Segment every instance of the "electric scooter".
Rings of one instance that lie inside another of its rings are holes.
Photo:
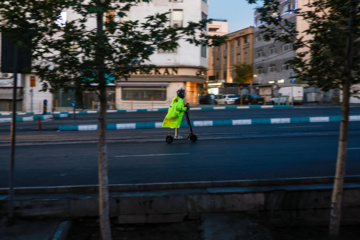
[[[170,134],[168,134],[167,138],[166,136],[166,141],[169,145],[170,144],[175,140],[189,140],[194,143],[197,141],[197,137],[194,133],[193,135],[193,131],[189,117],[189,115],[188,111],[189,110],[185,111],[185,114],[187,121],[188,124],[190,129],[190,133],[188,134],[187,138],[180,139],[176,139]]]

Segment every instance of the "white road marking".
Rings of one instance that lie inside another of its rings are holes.
[[[167,154],[150,154],[134,155],[124,155],[116,156],[114,157],[121,158],[138,157],[148,157],[165,156],[177,156],[184,155],[188,155],[191,153],[171,153]]]

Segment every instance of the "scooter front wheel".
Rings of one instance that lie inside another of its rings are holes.
[[[190,137],[190,141],[194,143],[195,142],[197,141],[197,136],[192,134]]]
[[[168,135],[166,138],[166,142],[169,144],[171,144],[173,142],[174,138],[172,136]]]

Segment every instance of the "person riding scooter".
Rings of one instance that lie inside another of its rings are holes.
[[[162,127],[167,128],[175,128],[175,134],[174,138],[177,139],[182,139],[183,137],[179,135],[178,134],[178,130],[180,127],[185,110],[186,111],[190,109],[189,104],[184,105],[184,103],[183,99],[184,99],[186,95],[185,90],[181,88],[177,92],[177,96],[175,96],[172,100],[172,102],[168,110],[168,112],[163,122],[163,123]]]

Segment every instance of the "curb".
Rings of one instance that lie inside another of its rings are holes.
[[[51,115],[40,115],[40,116],[22,117],[18,117],[16,118],[16,122],[21,122],[36,121],[40,118],[42,120],[46,120],[53,119],[53,116]],[[67,113],[62,113],[60,114],[54,114],[54,118],[56,119],[60,118],[64,118],[69,117],[69,114]],[[11,122],[12,120],[12,118],[0,118],[0,123],[5,122]]]
[[[153,183],[122,184],[109,184],[109,192],[149,192],[169,190],[194,189],[203,188],[220,188],[243,187],[253,187],[276,186],[296,186],[316,184],[334,184],[334,176],[323,176],[325,177],[293,178],[263,179],[245,180],[217,181],[207,181],[185,182],[175,182]],[[99,189],[99,185],[75,185],[73,186],[59,186],[37,187],[14,187],[14,195],[48,194],[74,194],[78,193],[85,194],[98,193]],[[345,177],[344,182],[360,183],[360,175],[349,175]],[[0,195],[7,195],[9,190],[8,188],[0,188]]]
[[[302,123],[308,123],[331,122],[341,122],[341,116],[327,116],[325,117],[305,117],[283,118],[271,118],[249,119],[222,120],[193,121],[191,121],[192,126],[197,127],[226,126],[245,125],[273,124],[279,124]],[[147,129],[162,128],[162,122],[144,122],[140,123],[129,123],[111,124],[107,124],[106,130],[113,130],[136,129]],[[64,126],[66,125],[59,126],[59,131],[93,131],[98,130],[98,125],[74,125]],[[360,115],[356,115],[354,116],[349,116],[349,121],[360,121]],[[182,122],[180,127],[187,127],[187,122]]]
[[[193,111],[204,110],[225,110],[244,109],[259,109],[280,108],[290,108],[293,106],[289,105],[255,105],[253,106],[230,106],[208,107],[191,107],[192,112]],[[115,113],[136,112],[155,112],[168,111],[168,108],[155,108],[151,109],[144,109],[122,110],[107,110],[107,113]],[[81,111],[83,110],[79,111],[75,111],[76,114],[92,114],[99,113],[99,111],[97,110],[87,110]],[[16,115],[31,115],[36,114],[33,112],[29,112],[25,113],[16,113]],[[63,111],[59,112],[55,112],[55,113],[66,114],[73,114],[73,111]],[[11,113],[0,113],[0,116],[11,115],[13,114]],[[47,112],[47,114],[52,114],[51,112]]]

